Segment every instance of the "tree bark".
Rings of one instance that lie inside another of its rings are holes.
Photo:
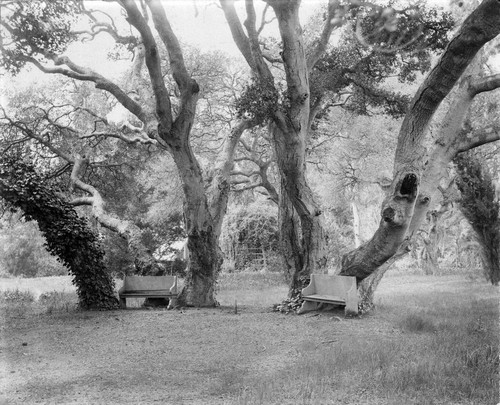
[[[354,236],[355,248],[359,247],[361,245],[360,234],[360,227],[359,212],[356,204],[353,200],[353,202],[351,202],[351,206],[353,217],[353,228]]]
[[[280,232],[280,252],[282,256],[285,267],[285,274],[288,280],[290,280],[289,297],[292,297],[299,293],[303,287],[304,280],[300,280],[300,270],[303,269],[303,262],[304,256],[302,251],[301,240],[300,220],[297,215],[293,206],[287,197],[286,193],[283,189],[279,194],[278,211],[278,221]]]

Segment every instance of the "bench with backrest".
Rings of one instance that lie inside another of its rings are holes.
[[[338,276],[323,274],[311,274],[309,285],[302,290],[302,297],[304,301],[298,312],[299,314],[319,309],[321,304],[329,304],[345,306],[345,315],[358,315],[358,300],[356,278],[347,276]]]
[[[120,301],[120,305],[122,308],[126,308],[126,298],[169,298],[169,303],[167,309],[175,307],[178,294],[177,280],[177,276],[125,276],[123,285],[118,292]]]

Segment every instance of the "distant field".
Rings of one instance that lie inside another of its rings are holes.
[[[286,296],[287,287],[277,274],[242,273],[222,275],[219,285],[220,308],[175,310],[153,309],[136,309],[105,312],[83,312],[75,309],[76,296],[69,277],[53,277],[41,279],[0,280],[0,290],[31,290],[39,294],[56,290],[64,292],[35,302],[0,301],[1,326],[0,369],[0,403],[17,404],[53,403],[58,404],[123,404],[127,403],[198,404],[423,405],[494,405],[498,402],[499,328],[498,288],[481,281],[474,281],[461,276],[426,276],[394,274],[384,278],[376,295],[377,309],[369,315],[358,318],[345,319],[342,310],[295,315],[287,315],[271,312],[271,305]],[[238,312],[233,311],[235,299],[238,303]]]
[[[57,276],[55,277],[23,278],[0,278],[0,291],[11,290],[29,291],[34,295],[36,300],[42,293],[53,291],[64,292],[75,292],[76,290],[75,286],[71,283],[72,276]]]

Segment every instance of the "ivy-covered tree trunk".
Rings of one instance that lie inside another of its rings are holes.
[[[470,153],[464,153],[457,156],[454,160],[457,168],[458,174],[456,182],[461,194],[460,209],[463,214],[474,230],[481,249],[481,255],[486,274],[489,280],[494,285],[498,285],[500,280],[500,202],[495,197],[495,186],[488,171],[481,163],[479,159]]]
[[[99,243],[98,235],[93,232],[85,219],[79,217],[71,205],[59,198],[53,190],[34,172],[33,168],[19,161],[8,159],[3,159],[0,163],[0,196],[15,208],[23,211],[26,219],[37,221],[39,227],[46,240],[47,249],[66,265],[73,277],[73,282],[76,286],[80,307],[84,309],[115,309],[119,307],[114,291],[114,282],[111,276],[106,271],[104,263],[104,252]]]

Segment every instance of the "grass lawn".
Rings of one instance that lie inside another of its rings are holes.
[[[462,404],[495,405],[498,401],[499,331],[498,288],[481,281],[473,281],[461,276],[386,275],[377,292],[377,311],[359,318],[345,319],[341,310],[300,315],[273,313],[270,307],[285,297],[287,289],[277,275],[249,273],[221,276],[218,296],[221,306],[213,309],[187,309],[168,311],[161,309],[135,309],[105,312],[85,312],[76,310],[76,296],[68,277],[37,279],[0,279],[1,338],[0,349],[0,403],[17,404],[51,403],[58,404],[348,404],[355,405],[400,404]],[[233,311],[236,299],[238,312]]]

